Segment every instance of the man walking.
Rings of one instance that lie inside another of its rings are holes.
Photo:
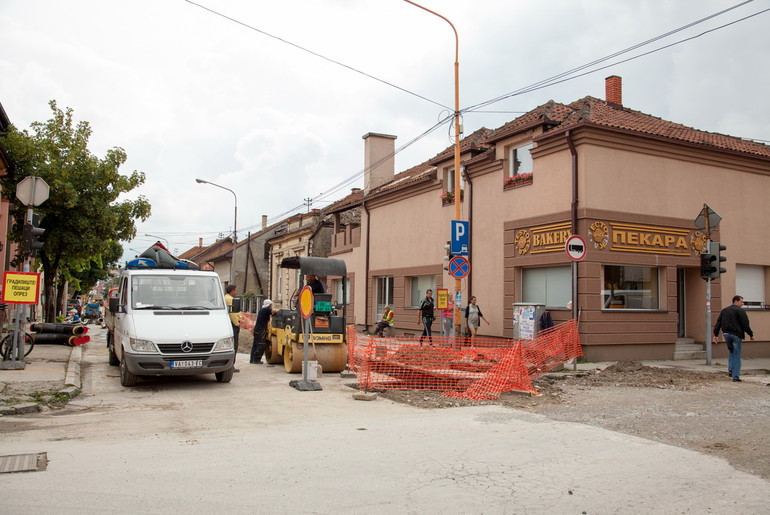
[[[420,339],[420,343],[421,345],[426,336],[432,345],[431,327],[435,317],[434,313],[435,305],[432,296],[432,289],[426,289],[426,297],[420,302],[419,311],[421,322],[424,328],[422,335]]]
[[[754,336],[749,324],[748,316],[742,307],[744,303],[743,297],[737,295],[732,298],[732,304],[721,311],[713,330],[713,343],[719,343],[718,335],[721,328],[729,351],[728,368],[728,372],[731,376],[733,381],[740,382],[741,360],[741,352],[742,342],[745,338],[745,334],[748,333],[751,340],[754,340]]]

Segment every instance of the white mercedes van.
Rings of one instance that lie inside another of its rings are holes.
[[[214,374],[218,382],[229,383],[234,374],[235,355],[233,333],[219,276],[215,272],[197,270],[180,261],[177,266],[159,268],[153,259],[138,258],[129,262],[122,271],[117,297],[109,299],[110,316],[107,328],[107,342],[110,365],[120,366],[121,384],[126,387],[135,386],[141,376]]]

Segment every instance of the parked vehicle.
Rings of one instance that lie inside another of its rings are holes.
[[[102,319],[101,304],[93,302],[87,304],[81,316],[82,322],[84,324],[101,322]]]
[[[347,362],[347,355],[345,321],[344,287],[346,275],[346,266],[343,260],[332,258],[308,257],[298,257],[294,256],[282,259],[280,267],[299,270],[301,275],[334,276],[342,278],[343,292],[341,305],[342,313],[338,313],[332,305],[332,295],[327,293],[313,295],[314,305],[310,319],[312,330],[308,348],[308,360],[317,361],[324,372],[339,372],[345,369]],[[273,315],[269,329],[271,342],[264,354],[269,364],[283,363],[287,373],[301,373],[304,354],[304,348],[302,321],[298,307],[299,288],[292,297],[290,309],[282,309]]]
[[[128,262],[121,274],[117,296],[109,298],[109,309],[111,316],[107,318],[107,344],[110,365],[120,366],[121,385],[128,387],[134,386],[141,376],[214,374],[218,382],[230,382],[234,372],[235,355],[232,325],[229,319],[219,276],[213,272],[199,270],[193,262],[175,260],[164,248],[164,254],[153,258],[143,257],[157,251],[153,246],[141,257]]]

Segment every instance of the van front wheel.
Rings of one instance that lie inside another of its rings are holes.
[[[124,357],[120,364],[120,375],[121,385],[125,387],[132,387],[137,384],[138,376],[132,373],[128,370],[127,364],[125,356]]]
[[[224,371],[215,373],[216,381],[222,383],[228,383],[232,380],[234,373],[234,369],[232,367]]]

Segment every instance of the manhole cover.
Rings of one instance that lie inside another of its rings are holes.
[[[42,471],[46,469],[47,463],[47,458],[46,453],[38,453],[0,456],[0,473],[28,472],[31,471]]]

